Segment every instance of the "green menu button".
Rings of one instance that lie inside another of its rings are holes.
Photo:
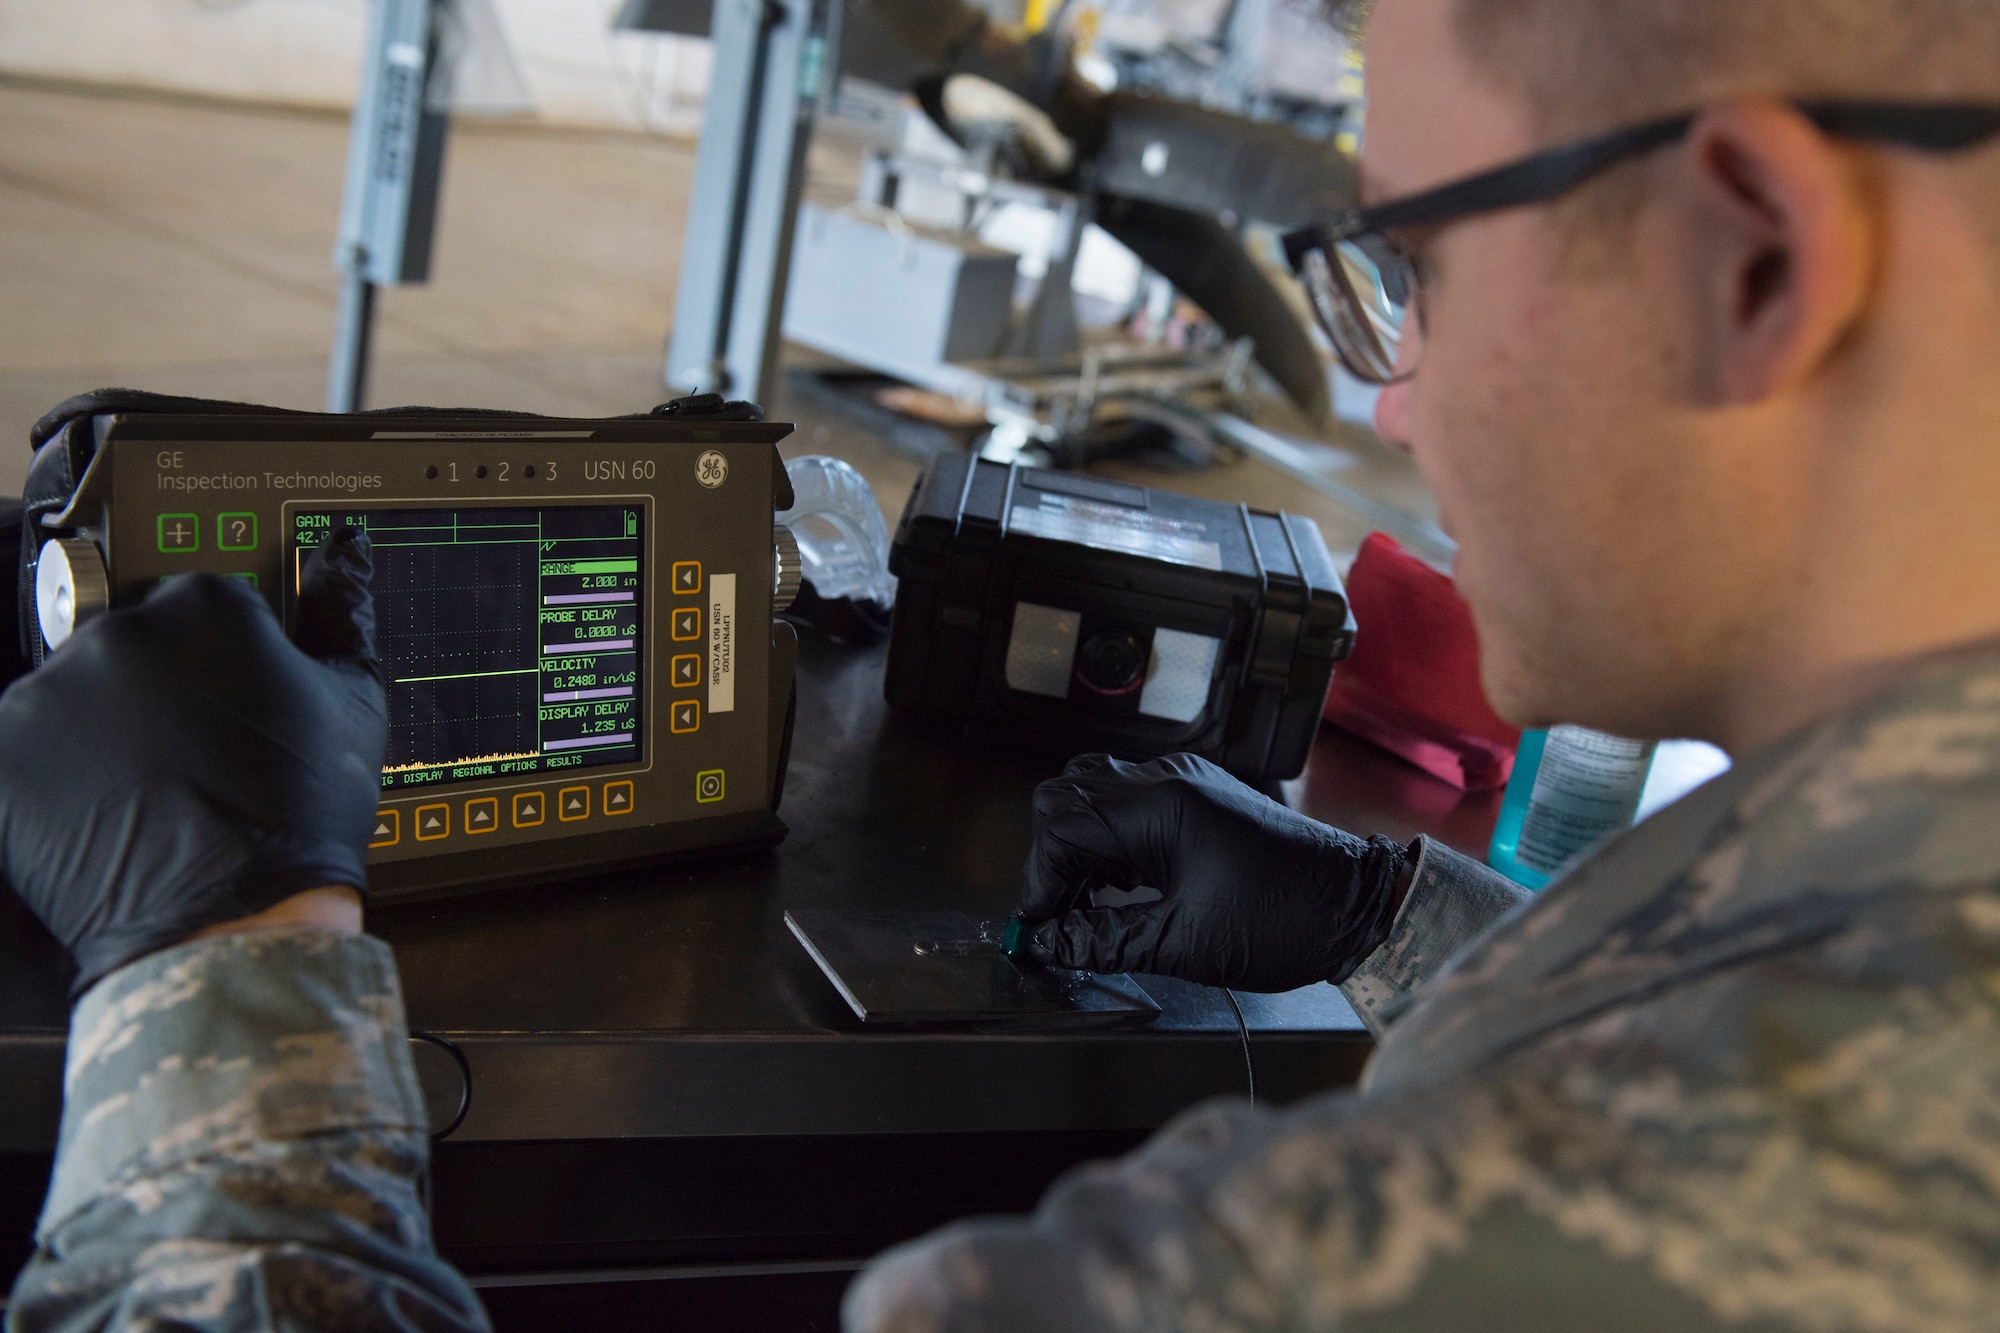
[[[253,512],[234,512],[218,514],[216,522],[216,542],[218,549],[244,551],[257,549],[258,541],[258,515]]]
[[[199,518],[193,513],[164,513],[158,516],[156,530],[158,551],[172,553],[184,553],[196,551],[199,547]]]

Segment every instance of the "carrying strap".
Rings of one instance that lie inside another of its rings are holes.
[[[30,428],[30,446],[37,450],[76,419],[125,413],[212,415],[311,416],[317,413],[225,400],[208,399],[122,388],[105,388],[71,396],[44,415]],[[627,420],[648,417],[687,418],[727,421],[762,421],[762,410],[753,402],[725,400],[720,394],[706,393],[670,400],[646,412],[605,418],[609,420]],[[369,410],[353,415],[432,415],[462,417],[530,418],[545,415],[505,409],[404,406]]]

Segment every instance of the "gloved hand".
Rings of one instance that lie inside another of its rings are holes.
[[[135,607],[113,611],[84,625],[36,671],[14,682],[0,701],[0,872],[79,964],[75,995],[121,965],[209,926],[259,912],[303,890],[334,884],[366,888],[364,857],[375,812],[387,733],[384,691],[374,667],[371,553],[365,535],[343,527],[305,562],[294,645],[259,595],[241,580],[205,574],[177,576]]]
[[[1136,765],[1093,754],[1072,760],[1061,777],[1041,784],[1034,797],[1035,832],[1017,914],[1034,923],[1029,950],[1044,963],[1107,973],[1142,971],[1253,991],[1277,992],[1344,978],[1386,938],[1396,907],[1398,877],[1411,857],[1405,848],[1382,836],[1362,840],[1297,814],[1199,758],[1181,753]],[[1164,895],[1158,902],[1101,908],[1088,906],[1094,889],[1150,887]]]

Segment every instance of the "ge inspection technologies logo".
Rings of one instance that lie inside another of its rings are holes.
[[[699,483],[706,488],[712,489],[720,487],[726,480],[728,472],[728,462],[723,454],[714,450],[709,450],[702,453],[697,459],[696,476]]]

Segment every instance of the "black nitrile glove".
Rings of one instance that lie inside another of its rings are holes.
[[[177,943],[205,927],[259,912],[303,890],[334,884],[366,888],[364,857],[377,803],[387,728],[383,686],[375,674],[370,550],[365,535],[343,527],[305,562],[294,646],[260,596],[242,580],[203,574],[177,576],[135,607],[114,611],[84,625],[36,671],[13,683],[0,702],[0,872],[73,956],[80,968],[74,994],[140,955]]]
[[[1319,981],[1343,981],[1386,937],[1394,916],[1396,883],[1410,853],[1382,836],[1361,840],[1289,810],[1204,760],[1183,753],[1135,765],[1095,754],[1072,760],[1061,777],[1041,784],[1034,797],[1035,832],[1017,914],[1035,923],[1029,950],[1044,963],[1105,973],[1147,972],[1253,991],[1282,992]],[[1093,890],[1144,886],[1165,895],[1157,902],[1095,909],[1089,905]]]

